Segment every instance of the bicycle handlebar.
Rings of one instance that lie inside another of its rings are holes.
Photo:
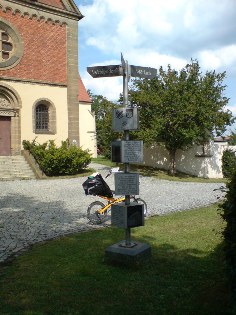
[[[115,168],[111,168],[109,171],[109,173],[104,177],[106,178],[110,176],[111,174],[115,173],[120,172],[120,171],[119,167],[113,167]]]

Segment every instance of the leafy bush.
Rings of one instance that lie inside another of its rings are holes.
[[[223,152],[222,163],[222,170],[224,177],[230,178],[232,174],[233,174],[236,169],[236,159],[235,152],[231,150],[226,150]]]
[[[77,174],[91,162],[91,155],[86,149],[85,151],[75,145],[71,145],[68,140],[66,141],[62,141],[61,147],[56,147],[55,142],[52,140],[43,144],[36,144],[36,141],[34,139],[32,142],[24,140],[23,145],[24,149],[30,151],[31,155],[32,154],[42,170],[47,176],[70,175]]]
[[[226,257],[229,273],[229,277],[231,285],[232,291],[232,307],[235,311],[231,314],[236,314],[236,172],[235,170],[231,177],[231,181],[227,184],[228,190],[226,197],[226,200],[221,207],[223,210],[222,218],[226,221],[226,226],[223,232],[224,240],[225,241]]]

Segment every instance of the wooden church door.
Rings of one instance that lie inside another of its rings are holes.
[[[7,116],[0,116],[0,156],[7,156],[11,155],[11,117]]]

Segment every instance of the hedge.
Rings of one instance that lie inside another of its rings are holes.
[[[228,273],[231,286],[232,300],[232,314],[236,314],[236,171],[232,171],[230,181],[227,185],[228,190],[226,195],[226,199],[221,207],[223,210],[222,217],[226,222],[226,226],[223,232],[225,247],[226,260],[228,268]]]
[[[62,142],[60,147],[56,147],[55,142],[52,140],[42,144],[38,144],[34,139],[32,142],[24,140],[23,145],[24,149],[30,151],[31,155],[32,154],[42,170],[47,176],[72,175],[80,173],[82,169],[86,168],[91,161],[91,155],[87,150],[83,150],[75,145],[70,144],[68,140]]]
[[[222,161],[222,168],[223,176],[227,178],[231,177],[231,176],[236,169],[236,157],[235,152],[229,149],[230,150],[226,150],[223,152]]]

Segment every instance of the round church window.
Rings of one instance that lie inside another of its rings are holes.
[[[11,68],[17,65],[19,62],[23,54],[23,43],[19,34],[15,28],[6,21],[0,20],[0,69],[2,70]]]
[[[0,29],[0,59],[2,63],[4,61],[10,59],[13,53],[13,42],[11,38],[5,31]]]

